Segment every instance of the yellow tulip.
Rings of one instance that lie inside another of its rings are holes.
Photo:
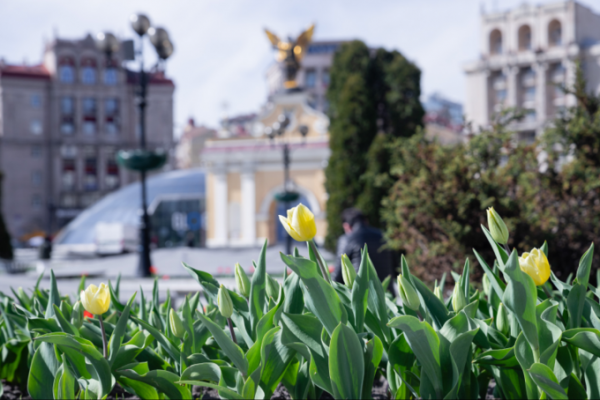
[[[507,244],[509,233],[507,228],[504,222],[498,213],[494,210],[493,206],[487,209],[488,226],[491,235],[496,242],[502,244]]]
[[[111,299],[108,287],[103,283],[101,283],[99,288],[92,284],[87,287],[85,291],[81,291],[80,295],[80,299],[82,304],[86,310],[92,314],[101,315],[105,313],[109,308]]]
[[[299,206],[287,210],[287,217],[279,216],[280,221],[288,233],[294,240],[302,242],[303,241],[309,241],[313,239],[316,234],[316,226],[313,213],[308,208],[302,204],[297,205]]]
[[[544,252],[536,248],[535,248],[528,253],[527,252],[523,253],[521,257],[519,257],[519,263],[520,269],[532,278],[537,286],[541,286],[549,279],[551,270],[548,260]]]

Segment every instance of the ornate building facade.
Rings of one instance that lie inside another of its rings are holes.
[[[81,40],[55,39],[46,45],[42,63],[38,65],[11,65],[0,61],[0,169],[4,175],[2,195],[2,207],[9,231],[15,239],[50,230],[54,232],[85,208],[94,203],[106,194],[136,179],[137,175],[120,168],[115,162],[115,153],[120,149],[137,147],[138,138],[137,131],[138,123],[135,93],[137,74],[123,67],[124,52],[114,53],[110,60],[97,50],[94,40],[90,35]],[[173,145],[173,81],[165,77],[163,72],[157,70],[149,75],[147,135],[149,147],[171,149]]]

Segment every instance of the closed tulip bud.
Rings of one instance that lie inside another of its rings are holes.
[[[218,291],[217,297],[218,309],[222,316],[226,318],[230,318],[233,313],[233,304],[230,296],[227,289],[221,284],[221,285]]]
[[[397,279],[399,291],[399,294],[403,304],[414,311],[418,310],[420,305],[420,301],[417,293],[412,284],[403,276],[399,275]]]
[[[507,244],[509,236],[508,230],[504,222],[498,213],[494,210],[493,206],[487,209],[488,227],[493,239],[498,243],[503,244]]]
[[[102,282],[98,288],[92,284],[88,286],[85,290],[80,292],[80,299],[83,306],[89,313],[96,315],[101,315],[107,312],[109,308],[111,299],[108,287]]]
[[[176,337],[180,339],[183,339],[185,334],[185,329],[183,324],[180,318],[177,314],[172,308],[170,311],[169,317],[169,321],[171,330]]]
[[[341,257],[341,262],[342,274],[343,280],[346,286],[350,289],[352,289],[355,280],[357,275],[354,267],[351,261],[347,255],[343,254]]]
[[[509,325],[508,316],[505,308],[502,302],[501,304],[500,302],[496,317],[496,327],[502,334],[506,336],[508,334],[509,330]]]
[[[163,325],[160,316],[152,310],[150,313],[149,320],[151,325],[160,330],[163,330]]]
[[[82,301],[77,301],[73,307],[72,313],[71,316],[71,322],[75,327],[79,328],[82,326],[84,318],[84,308],[81,302]]]
[[[437,298],[443,302],[444,300],[442,290],[441,292],[441,287],[436,285],[434,289],[434,294]]]
[[[239,263],[235,263],[235,279],[237,288],[239,293],[243,296],[248,298],[250,294],[251,283],[247,275],[244,270]]]
[[[298,206],[287,210],[287,217],[279,216],[280,221],[285,229],[292,238],[297,241],[309,241],[313,239],[316,234],[316,227],[314,215],[307,207],[300,203]]]
[[[267,274],[266,287],[266,294],[268,298],[272,298],[277,301],[279,294],[279,290],[280,286],[279,284],[274,278]]]
[[[483,289],[485,294],[489,297],[491,293],[491,284],[487,274],[483,276],[482,281]]]
[[[536,248],[535,248],[528,253],[527,252],[523,253],[521,257],[519,257],[519,265],[521,270],[531,277],[534,281],[536,286],[542,286],[549,278],[551,273],[551,269],[547,258],[544,252]]]
[[[458,284],[456,285],[455,285],[452,298],[452,302],[453,310],[457,313],[460,311],[467,305],[466,300],[464,293],[460,288]]]

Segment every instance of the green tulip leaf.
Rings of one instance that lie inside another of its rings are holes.
[[[245,376],[247,376],[248,370],[248,361],[245,357],[240,347],[236,344],[233,341],[219,326],[207,317],[201,314],[197,316],[210,331],[214,339],[218,344],[223,352],[228,356],[233,363],[240,371]]]
[[[315,263],[307,259],[296,257],[290,257],[280,253],[282,260],[300,277],[307,290],[303,292],[304,298],[307,308],[317,316],[330,335],[340,322],[347,323],[347,316],[346,311],[334,288],[329,283],[324,280]]]
[[[93,368],[100,385],[98,396],[101,398],[110,393],[114,384],[114,379],[111,373],[109,365],[107,361],[91,342],[85,339],[68,335],[64,333],[51,333],[36,338],[36,340],[57,345],[59,349],[72,349],[82,354],[86,358]]]
[[[358,337],[352,329],[340,323],[333,332],[330,343],[329,364],[329,371],[331,378],[334,399],[359,399],[363,394],[362,390],[365,368],[362,346]]]
[[[551,399],[561,399],[568,400],[569,398],[562,387],[560,386],[556,377],[551,369],[546,365],[539,363],[534,363],[529,370],[529,373],[531,377],[541,390],[545,392]]]
[[[581,320],[585,304],[586,286],[578,283],[575,283],[571,289],[567,297],[567,308],[569,312],[568,328],[571,329],[579,328],[581,324]]]
[[[515,356],[513,346],[512,348],[489,350],[482,353],[472,361],[477,364],[500,366],[506,368],[513,368],[519,364]]]
[[[285,346],[282,342],[282,338],[281,327],[275,327],[267,332],[262,340],[261,349],[261,362],[263,362],[260,380],[263,389],[267,398],[270,398],[285,374],[287,369],[295,358],[296,351],[289,347]]]
[[[581,258],[580,261],[577,272],[577,283],[581,284],[587,291],[590,276],[593,257],[594,249],[594,244],[592,243],[589,248],[584,254]]]
[[[404,332],[405,337],[409,345],[422,366],[423,372],[427,375],[428,381],[432,386],[433,392],[431,395],[436,398],[443,398],[442,381],[442,374],[440,356],[440,340],[431,326],[425,321],[421,322],[417,318],[410,316],[401,316],[392,319],[388,324],[390,327],[398,329]],[[429,396],[421,390],[421,395],[425,398]]]
[[[155,388],[166,395],[170,399],[191,399],[192,397],[190,390],[185,386],[180,384],[180,377],[172,372],[161,370],[152,370],[145,373],[141,374],[132,369],[123,369],[118,371],[120,375],[121,375],[132,380],[142,382]]]
[[[562,334],[562,341],[589,352],[598,357],[600,357],[600,331],[592,328],[577,328],[564,331]]]
[[[34,354],[29,371],[27,386],[28,394],[34,399],[53,399],[53,388],[50,382],[54,382],[56,372],[58,371],[60,364],[56,357],[53,344],[42,342]]]
[[[77,382],[67,363],[63,359],[63,362],[58,373],[55,377],[53,388],[54,396],[55,399],[75,399],[75,387],[77,384]]]
[[[148,331],[157,341],[167,353],[171,358],[175,362],[179,362],[181,355],[180,350],[161,332],[149,323],[138,318],[130,314],[130,318],[144,329]]]
[[[127,325],[129,318],[131,306],[136,296],[136,293],[134,293],[129,300],[126,306],[123,307],[122,313],[109,340],[108,347],[108,361],[111,366],[112,367],[116,359],[124,337],[126,331]]]
[[[368,254],[366,250],[366,244],[365,248],[362,252],[361,262],[359,268],[358,273],[353,284],[351,294],[351,301],[355,327],[358,332],[362,332],[364,329],[365,315],[368,305],[368,296],[370,279],[369,275],[371,271],[368,264]]]
[[[496,294],[500,299],[503,297],[506,286],[498,276],[491,270],[487,264],[475,249],[472,249],[477,259],[481,266],[484,270],[489,280],[492,287]]]
[[[535,362],[534,354],[523,333],[521,333],[516,340],[514,348],[515,355],[523,371],[526,392],[527,394],[527,398],[539,398],[539,393],[537,387],[528,372],[531,367]]]
[[[141,330],[136,333],[129,341],[121,344],[117,350],[111,365],[112,370],[114,371],[121,368],[125,365],[136,359],[154,340],[153,336],[145,330]],[[109,361],[111,359],[109,351]]]
[[[372,392],[372,388],[375,376],[383,355],[384,346],[378,336],[375,336],[366,343],[364,355],[364,363],[365,369],[363,381],[362,395],[361,398],[366,399],[371,398]]]
[[[51,273],[50,280],[50,290],[46,310],[45,314],[45,318],[49,318],[54,316],[55,312],[53,305],[60,307],[60,293],[59,293],[55,276],[53,271],[51,268],[50,273]]]
[[[217,364],[211,362],[202,363],[193,365],[187,368],[181,375],[181,380],[204,380],[216,383],[218,384],[221,380],[221,370]]]
[[[510,256],[505,266],[505,274],[510,278],[503,297],[503,303],[516,317],[525,337],[533,349],[539,350],[539,343],[536,312],[537,290],[533,279],[525,273],[521,271],[516,251],[513,251]]]
[[[259,256],[258,263],[254,265],[255,270],[252,276],[251,283],[249,300],[250,316],[250,320],[253,336],[256,332],[256,328],[258,323],[264,314],[264,310],[266,301],[266,285],[267,281],[266,264],[266,253],[267,241],[265,240]],[[252,337],[256,339],[255,335]]]

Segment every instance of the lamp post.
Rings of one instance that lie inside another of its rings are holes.
[[[283,203],[286,210],[290,208],[290,203],[296,201],[300,196],[300,194],[294,190],[292,181],[291,181],[289,176],[290,158],[290,147],[288,141],[284,139],[282,148],[283,154],[284,178],[283,192],[278,193],[274,196],[276,200]],[[288,116],[284,114],[280,114],[276,122],[270,127],[266,128],[265,132],[270,139],[274,140],[276,136],[282,137],[286,131],[290,123]],[[286,235],[286,254],[291,254],[292,240],[291,235]],[[304,139],[308,132],[308,127],[304,125],[300,125],[298,129]]]
[[[147,88],[148,83],[146,73],[144,69],[143,50],[143,38],[147,35],[155,49],[160,60],[166,60],[173,52],[173,45],[166,30],[159,27],[152,27],[149,18],[143,14],[135,14],[130,17],[131,28],[139,35],[139,45],[136,54],[140,59],[139,80],[139,85],[137,89],[137,103],[139,118],[139,148],[134,150],[120,150],[117,155],[117,160],[124,168],[140,172],[141,194],[141,206],[138,249],[139,259],[136,275],[142,277],[147,277],[151,275],[150,239],[150,224],[147,207],[146,175],[148,171],[159,168],[166,163],[166,152],[147,150],[146,135],[146,124]],[[111,33],[98,33],[97,38],[97,46],[110,57],[111,52],[118,50],[118,41]]]

